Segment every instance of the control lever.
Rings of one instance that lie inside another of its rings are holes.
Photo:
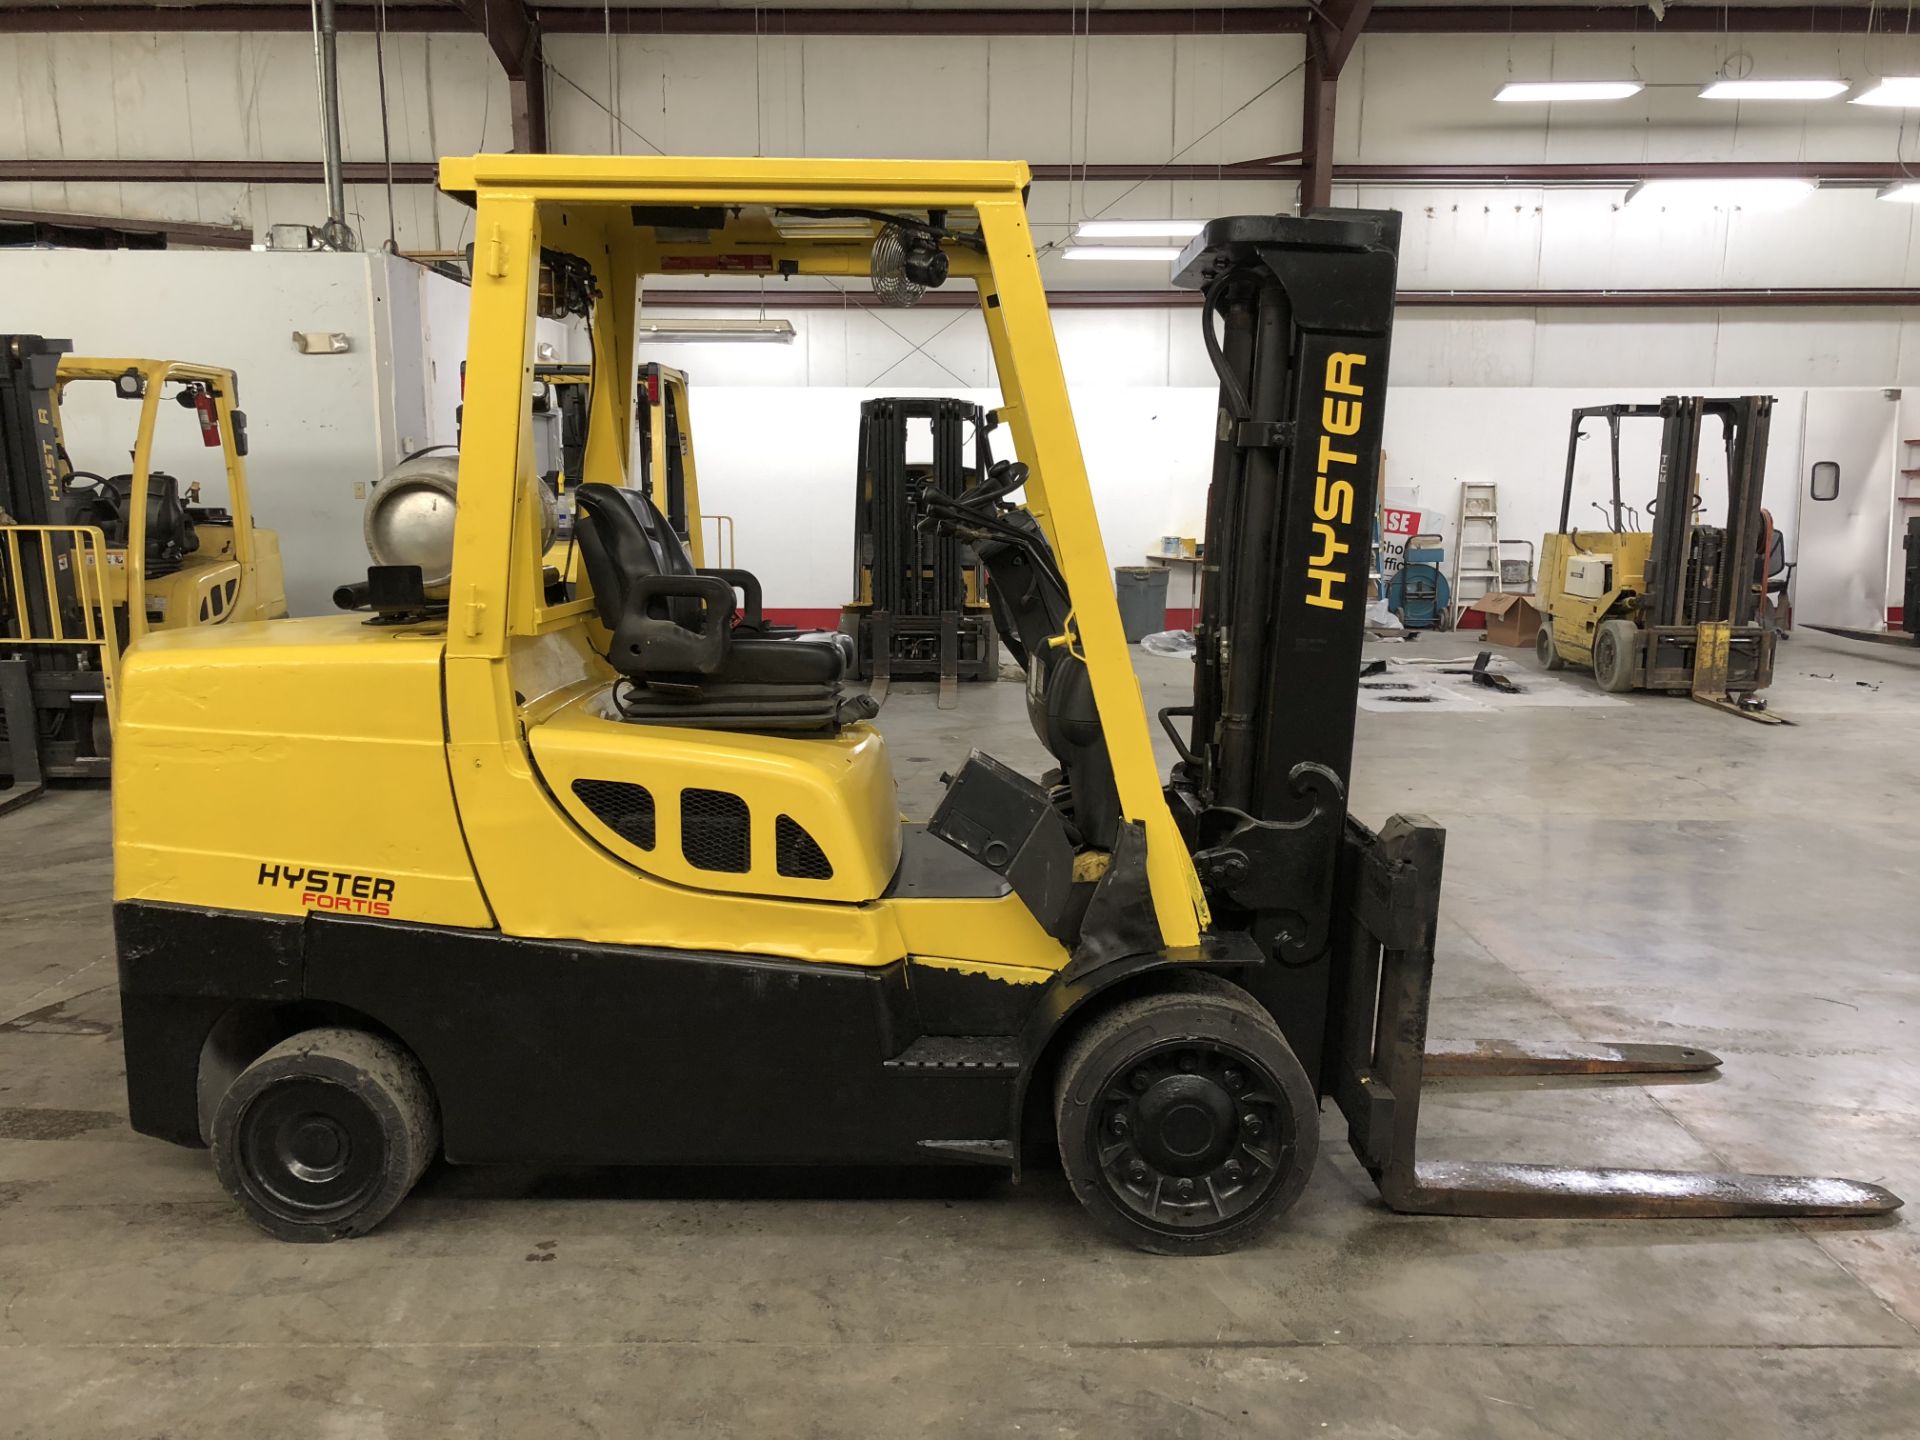
[[[989,466],[985,479],[981,484],[966,491],[959,498],[959,504],[971,509],[978,509],[999,501],[1025,485],[1030,472],[1028,466],[1023,462],[1001,460]]]
[[[949,497],[928,486],[922,492],[915,506],[923,513],[916,527],[925,532],[945,533],[958,527],[994,519],[998,501],[1025,485],[1030,469],[1025,463],[1002,460],[990,465],[983,480],[956,497]]]

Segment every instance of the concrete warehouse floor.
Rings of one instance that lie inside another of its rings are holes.
[[[542,1173],[438,1170],[375,1236],[326,1248],[281,1246],[253,1232],[218,1188],[206,1158],[126,1130],[109,921],[108,796],[63,791],[0,822],[0,1432],[21,1437],[763,1436],[1131,1436],[1522,1437],[1911,1437],[1920,1433],[1920,1247],[1911,1210],[1876,1222],[1500,1222],[1392,1217],[1351,1160],[1330,1106],[1319,1173],[1289,1222],[1258,1250],[1206,1260],[1151,1259],[1097,1238],[1054,1174],[1015,1188],[976,1174]],[[1663,696],[1599,708],[1530,707],[1361,714],[1355,809],[1376,824],[1397,807],[1429,813],[1450,827],[1437,1034],[1698,1040],[1727,1057],[1722,1075],[1659,1085],[1436,1082],[1426,1106],[1427,1154],[1824,1171],[1883,1181],[1920,1203],[1920,676],[1914,656],[1799,634],[1783,649],[1774,705],[1804,723],[1772,730]],[[975,744],[1038,769],[1017,685],[965,689],[954,713],[902,686],[884,712],[909,810],[925,814],[940,770]],[[1185,664],[1141,656],[1150,705],[1184,684]],[[1518,664],[1534,699],[1591,695],[1590,678],[1540,676]],[[1431,636],[1375,654],[1470,654],[1471,642]]]

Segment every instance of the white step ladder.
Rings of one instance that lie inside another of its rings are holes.
[[[1462,482],[1455,537],[1451,591],[1450,629],[1457,627],[1461,615],[1485,596],[1502,591],[1498,521],[1497,484],[1490,482]]]

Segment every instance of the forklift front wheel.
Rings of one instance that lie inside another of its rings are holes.
[[[1559,652],[1553,638],[1551,618],[1544,619],[1536,634],[1536,658],[1541,667],[1548,671],[1558,671],[1566,668],[1566,662]]]
[[[1635,654],[1637,646],[1637,630],[1632,621],[1624,619],[1609,619],[1601,623],[1595,635],[1593,647],[1593,670],[1600,689],[1607,693],[1624,693],[1632,689]]]
[[[1101,1228],[1141,1249],[1158,1254],[1219,1254],[1249,1244],[1295,1202],[1310,1176],[1318,1149],[1318,1108],[1311,1084],[1273,1020],[1244,990],[1209,975],[1205,986],[1129,999],[1092,1023],[1076,1040],[1063,1062],[1056,1092],[1055,1121],[1063,1168],[1076,1196]]]
[[[213,1120],[212,1149],[216,1173],[256,1225],[280,1240],[321,1243],[364,1234],[386,1217],[409,1192],[439,1148],[437,1117],[427,1082],[414,1058],[394,1042],[363,1031],[329,1027],[301,1031],[265,1053],[236,1078],[219,1103]]]

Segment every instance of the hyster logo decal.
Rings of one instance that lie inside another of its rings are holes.
[[[1364,355],[1337,351],[1327,358],[1314,502],[1316,520],[1313,529],[1320,548],[1310,561],[1308,605],[1337,610],[1345,609],[1345,600],[1336,592],[1348,580],[1342,570],[1332,568],[1336,559],[1351,552],[1351,542],[1340,539],[1334,523],[1351,530],[1355,492],[1351,477],[1360,460],[1357,452],[1338,449],[1336,437],[1350,437],[1359,431],[1364,410],[1362,397],[1365,387],[1354,379],[1355,372],[1367,362]]]
[[[258,885],[274,887],[283,887],[297,891],[301,905],[309,908],[379,916],[389,916],[396,883],[392,879],[337,870],[262,863],[259,867]]]

